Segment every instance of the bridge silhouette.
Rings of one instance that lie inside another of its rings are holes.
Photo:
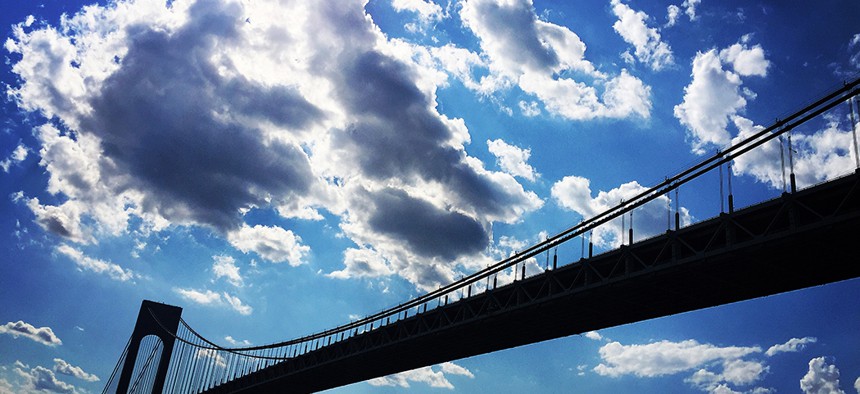
[[[190,393],[315,392],[429,365],[579,333],[860,277],[860,264],[856,263],[856,236],[860,223],[860,159],[854,110],[860,117],[860,79],[847,83],[804,108],[724,150],[709,157],[612,208],[493,265],[436,290],[370,316],[308,336],[262,346],[223,347],[201,336],[181,316],[181,308],[144,300],[133,332],[103,392]],[[854,154],[855,172],[799,191],[796,185],[790,131],[846,102],[850,110],[853,145],[839,148]],[[635,210],[712,171],[720,171],[721,211],[718,217],[682,227],[677,204],[665,233],[635,242],[632,221]],[[784,193],[777,198],[735,210],[731,184],[731,164],[734,159],[766,144],[779,144],[782,155]],[[631,227],[621,229],[626,238],[620,247],[594,256],[590,236],[594,230],[629,215]],[[588,237],[588,252],[581,259],[560,265],[556,251],[559,245],[578,239],[584,244]],[[527,276],[526,264],[546,255],[544,272]],[[728,167],[728,199],[724,206],[722,168]]]

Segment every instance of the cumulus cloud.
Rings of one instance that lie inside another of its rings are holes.
[[[250,346],[251,342],[246,339],[240,341],[235,339],[231,336],[225,336],[225,341],[234,346]]]
[[[620,118],[635,116],[646,118],[650,116],[650,88],[624,70],[613,78],[597,70],[585,57],[586,44],[569,28],[537,19],[531,0],[504,1],[492,0],[472,0],[463,2],[460,15],[464,25],[478,37],[483,54],[489,61],[490,74],[481,78],[478,89],[486,94],[515,86],[541,100],[549,112],[571,119],[582,120],[605,117]],[[584,82],[564,75],[580,75],[592,84]],[[599,94],[597,86],[602,86],[603,94]]]
[[[524,149],[511,145],[500,139],[487,141],[489,151],[497,158],[497,162],[503,171],[515,176],[521,177],[533,182],[538,175],[532,167],[527,162],[531,155],[531,149]]]
[[[235,259],[229,256],[221,255],[217,255],[212,257],[214,261],[212,268],[213,273],[216,279],[223,278],[232,285],[241,287],[243,284],[243,279],[239,271],[239,267],[236,266]]]
[[[677,23],[677,19],[681,11],[677,5],[672,4],[667,7],[667,22],[665,27],[672,27]]]
[[[238,297],[230,295],[226,292],[220,293],[209,290],[200,290],[192,289],[174,288],[175,292],[187,300],[204,306],[221,307],[227,307],[236,312],[242,315],[249,315],[253,312],[253,308],[243,303]]]
[[[682,103],[674,107],[674,115],[690,131],[694,153],[704,153],[705,146],[713,145],[723,148],[730,140],[730,134],[726,129],[730,116],[737,114],[746,104],[746,100],[740,93],[741,80],[738,75],[730,71],[724,70],[718,54],[714,49],[703,53],[697,53],[693,61],[692,82],[684,88],[685,93]]]
[[[653,377],[667,375],[690,370],[702,365],[719,360],[735,360],[754,353],[760,353],[761,349],[757,347],[719,347],[708,344],[701,344],[694,340],[686,340],[679,342],[662,341],[641,345],[623,345],[618,342],[610,342],[600,348],[599,353],[603,362],[594,368],[594,371],[601,375],[614,377],[630,374],[641,377]]]
[[[849,50],[856,51],[850,55],[849,64],[855,68],[860,70],[860,33],[853,36],[849,43]],[[860,392],[860,390],[857,391]]]
[[[753,385],[769,372],[769,367],[762,362],[748,358],[762,352],[760,347],[743,347],[733,346],[721,347],[708,344],[702,344],[694,340],[687,340],[679,342],[662,341],[641,345],[623,345],[617,342],[610,342],[600,348],[599,352],[603,362],[592,369],[601,376],[617,377],[625,375],[634,375],[640,377],[657,377],[676,374],[696,370],[689,377],[685,378],[685,382],[700,390],[711,393],[737,393],[736,388]],[[773,392],[765,387],[755,387],[744,392],[761,393]]]
[[[373,250],[365,248],[359,249],[351,248],[344,251],[344,269],[332,272],[326,275],[331,277],[340,279],[370,277],[387,276],[393,274],[393,271],[385,259],[380,254]]]
[[[539,107],[537,102],[533,101],[527,102],[522,100],[517,103],[523,115],[527,117],[534,117],[540,115],[541,111]]]
[[[16,360],[13,370],[23,381],[22,387],[24,392],[73,393],[73,394],[78,392],[75,386],[58,379],[52,370],[41,366],[37,366],[32,368]]]
[[[704,369],[700,369],[684,381],[693,386],[710,393],[736,393],[729,385],[742,386],[746,386],[758,381],[769,371],[769,367],[758,361],[751,361],[736,359],[731,360],[724,360],[722,363],[723,372],[717,373]],[[759,387],[751,392],[771,392],[767,389]]]
[[[793,338],[789,339],[786,343],[782,344],[778,344],[774,345],[767,349],[768,350],[764,353],[768,356],[772,356],[779,353],[788,352],[797,352],[803,350],[807,344],[814,343],[818,340],[814,337],[805,337],[803,338]]]
[[[749,48],[746,43],[749,39],[749,35],[742,38],[742,42],[734,44],[720,51],[720,57],[726,64],[730,64],[736,73],[742,76],[759,76],[763,77],[767,75],[767,71],[770,66],[770,62],[765,58],[765,54],[763,48],[757,44]]]
[[[689,130],[693,151],[699,154],[705,153],[705,147],[712,146],[722,149],[727,146],[731,139],[730,133],[727,128],[729,121],[745,109],[748,98],[754,98],[756,94],[745,88],[741,89],[742,83],[741,77],[753,76],[766,77],[770,62],[765,58],[764,51],[760,45],[748,46],[750,35],[745,35],[739,42],[723,50],[712,49],[704,53],[698,52],[693,61],[692,81],[684,90],[683,102],[674,107],[674,116]],[[731,70],[724,67],[729,65]]]
[[[3,171],[8,173],[11,166],[19,163],[25,160],[28,155],[29,151],[27,147],[20,143],[13,151],[7,159],[0,161],[0,167]]]
[[[292,266],[298,266],[304,263],[304,259],[310,251],[309,247],[302,244],[302,240],[290,230],[275,226],[256,225],[252,227],[243,224],[240,228],[227,234],[227,240],[235,247],[245,253],[253,251],[265,260],[275,263],[287,262]]]
[[[791,144],[796,182],[801,188],[822,182],[848,173],[854,169],[855,163],[853,156],[851,126],[831,117],[824,128],[811,134],[791,133]],[[789,174],[788,135],[784,133],[782,139],[774,139],[735,159],[733,163],[733,173],[737,175],[749,175],[775,189],[782,189],[788,181],[783,176],[781,150],[786,164],[785,174]],[[732,119],[739,132],[732,142],[734,144],[759,132],[764,128],[743,117],[736,116]]]
[[[448,379],[449,375],[462,376],[470,378],[474,378],[473,373],[467,369],[451,362],[446,362],[438,365],[428,367],[424,367],[387,376],[373,379],[367,381],[370,385],[377,386],[388,386],[404,388],[410,388],[412,383],[423,383],[435,388],[443,388],[453,390],[454,386]]]
[[[685,13],[692,22],[698,19],[696,7],[701,3],[701,0],[685,0],[682,4]]]
[[[818,357],[810,360],[808,372],[803,377],[800,381],[800,387],[803,392],[807,394],[844,394],[845,392],[840,388],[839,379],[840,374],[838,368],[833,364],[828,364],[824,357]]]
[[[672,4],[667,7],[667,22],[665,27],[671,27],[677,24],[678,18],[681,14],[682,10],[687,15],[690,21],[694,21],[698,19],[696,12],[696,8],[701,1],[702,0],[685,0],[680,6]]]
[[[859,377],[855,380],[854,385],[854,387],[856,391],[860,394],[860,377]]]
[[[227,366],[227,360],[217,350],[211,349],[196,349],[195,356],[198,360],[203,359],[202,363],[203,362],[207,362],[212,363],[213,367],[218,368],[223,368]]]
[[[89,382],[95,382],[100,380],[96,375],[85,372],[82,368],[70,364],[64,360],[56,357],[53,361],[55,363],[53,368],[54,372],[61,374],[70,376]]]
[[[141,276],[128,269],[125,269],[114,263],[86,256],[83,252],[66,244],[62,244],[57,247],[58,252],[70,258],[76,265],[79,271],[90,271],[98,274],[102,274],[106,275],[112,279],[124,282],[130,281]]]
[[[670,45],[662,41],[658,29],[648,26],[646,22],[650,17],[642,11],[636,11],[619,0],[612,0],[611,4],[613,12],[619,19],[613,25],[613,29],[629,44],[633,45],[636,58],[650,67],[653,71],[659,71],[675,63]]]
[[[563,208],[577,213],[586,219],[599,214],[617,205],[623,200],[628,200],[648,189],[635,181],[628,182],[608,191],[600,191],[594,197],[590,185],[590,180],[577,176],[567,176],[555,183],[551,189],[551,194],[554,200]],[[664,195],[638,208],[633,211],[634,237],[640,239],[658,234],[666,231],[669,216],[670,199]],[[595,229],[592,234],[592,241],[596,245],[603,247],[616,247],[620,245],[623,237],[627,237],[626,232],[622,235],[622,219],[618,218]],[[680,218],[682,226],[690,223],[692,219],[688,209],[680,206]],[[625,217],[625,225],[629,227],[629,213]]]
[[[50,327],[43,327],[37,328],[30,324],[20,320],[16,322],[9,322],[4,325],[0,326],[0,334],[9,334],[16,338],[20,336],[48,346],[54,346],[61,345],[62,341],[56,336]]]
[[[392,5],[395,10],[399,12],[407,11],[415,13],[418,18],[418,23],[408,23],[404,26],[408,31],[415,32],[424,32],[430,25],[443,19],[444,15],[442,7],[430,1],[420,0],[393,0]]]
[[[15,386],[7,380],[3,378],[0,378],[0,394],[14,394],[21,390],[16,390]]]
[[[27,199],[26,205],[34,214],[38,225],[45,230],[64,237],[72,241],[79,243],[86,244],[95,242],[95,238],[92,235],[89,229],[82,227],[81,222],[82,212],[85,208],[80,203],[70,200],[58,206],[48,205],[42,205],[38,198]]]
[[[450,45],[423,50],[423,59],[401,41],[386,38],[365,12],[363,0],[348,0],[337,4],[263,1],[248,3],[208,0],[163,3],[131,0],[87,8],[62,20],[60,27],[17,25],[6,48],[21,57],[11,67],[22,83],[10,89],[20,108],[43,114],[51,120],[37,129],[40,163],[49,175],[48,191],[64,202],[54,207],[29,198],[29,205],[43,228],[77,243],[95,243],[101,236],[124,234],[131,218],[139,218],[147,229],[162,230],[174,225],[204,226],[214,230],[242,252],[253,252],[267,260],[299,266],[310,251],[290,229],[245,224],[243,214],[253,209],[273,209],[286,218],[321,220],[323,209],[339,220],[345,237],[383,257],[394,273],[422,285],[450,276],[466,257],[476,257],[488,242],[488,229],[493,222],[513,223],[543,203],[508,173],[487,170],[483,162],[465,153],[471,136],[464,121],[439,114],[435,100],[437,87],[445,81],[435,66],[469,81],[475,68],[486,64],[482,56]],[[565,28],[536,21],[532,7],[522,9],[527,22],[553,47],[555,67],[600,76],[583,57],[581,40]],[[619,77],[601,80],[606,88],[599,109],[608,115],[645,114],[650,106],[637,98],[648,88],[625,71]],[[433,18],[438,14],[430,3],[402,1],[396,7]],[[462,238],[431,232],[446,224],[461,224]],[[401,213],[428,220],[410,222],[382,211],[389,202]],[[399,252],[400,237],[406,237],[413,251]],[[291,10],[285,22],[281,9]],[[553,108],[567,105],[559,98]]]
[[[602,335],[595,331],[589,331],[584,334],[586,338],[597,341],[599,341],[603,340],[603,339]]]

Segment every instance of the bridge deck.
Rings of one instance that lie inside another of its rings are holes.
[[[603,328],[859,277],[860,263],[855,257],[860,219],[860,175],[855,174],[703,222],[584,260],[431,310],[330,345],[211,389],[212,393],[241,392],[314,392],[419,367]]]

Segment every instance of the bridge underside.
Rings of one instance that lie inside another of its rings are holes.
[[[575,263],[377,328],[216,387],[209,392],[314,392],[419,367],[570,335],[844,280],[860,276],[860,263],[856,255],[860,223],[860,177],[857,174],[773,200]]]

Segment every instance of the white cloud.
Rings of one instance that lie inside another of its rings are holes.
[[[712,146],[723,149],[730,143],[731,137],[727,127],[730,121],[746,108],[747,98],[754,99],[755,93],[746,88],[741,89],[742,81],[740,76],[766,76],[770,62],[764,58],[764,51],[759,44],[748,49],[749,36],[743,36],[740,42],[720,51],[713,49],[704,53],[698,52],[693,61],[692,81],[684,90],[683,102],[674,107],[674,116],[689,130],[694,153],[703,154],[706,147]],[[724,69],[724,64],[730,64],[734,71]]]
[[[130,281],[141,276],[128,269],[125,269],[118,265],[111,262],[93,258],[85,255],[79,250],[65,244],[62,244],[57,247],[57,251],[70,258],[76,265],[79,271],[90,271],[99,274],[104,274],[108,276],[112,279],[124,282]]]
[[[835,365],[827,363],[824,357],[818,357],[810,360],[808,372],[800,381],[800,388],[806,394],[844,394],[844,392],[839,386],[839,370]]]
[[[723,367],[722,378],[727,382],[737,385],[747,385],[758,381],[770,368],[757,361],[749,361],[737,359],[723,361]]]
[[[692,82],[684,89],[685,93],[682,103],[674,107],[674,115],[691,133],[693,149],[697,153],[704,153],[704,148],[709,145],[715,145],[721,148],[727,145],[730,140],[730,134],[726,129],[730,117],[736,114],[746,106],[746,100],[739,93],[741,81],[737,74],[723,69],[722,64],[716,51],[711,50],[704,53],[697,53],[693,62]]]
[[[226,336],[225,339],[228,343],[234,346],[250,346],[251,342],[246,339],[240,341],[235,339],[231,336]]]
[[[603,212],[617,205],[623,200],[627,201],[648,189],[635,181],[628,182],[608,191],[600,191],[593,198],[589,179],[577,176],[567,176],[555,183],[551,189],[551,194],[554,200],[562,207],[577,213],[587,219]],[[664,195],[638,208],[633,211],[634,239],[640,239],[651,236],[667,231],[670,199]],[[592,234],[594,244],[603,247],[616,247],[620,245],[623,237],[628,237],[627,233],[622,234],[622,219],[618,218],[595,229]],[[680,220],[682,225],[687,225],[693,220],[689,212],[685,207],[680,207]],[[629,229],[629,214],[625,214],[626,227]],[[673,217],[671,223],[675,223]]]
[[[600,334],[596,331],[589,331],[584,334],[586,338],[597,341],[599,341],[603,340],[603,338],[601,334]]]
[[[222,294],[226,303],[234,310],[242,315],[249,315],[253,312],[253,308],[249,306],[244,304],[238,297],[232,296],[225,292]]]
[[[792,142],[794,170],[797,185],[801,188],[822,182],[848,173],[854,169],[855,163],[853,156],[851,126],[839,123],[835,118],[830,118],[826,127],[811,134],[792,133]],[[783,172],[781,164],[779,139],[774,139],[734,160],[732,169],[735,175],[749,175],[775,189],[783,188]],[[764,129],[745,118],[736,115],[732,120],[740,133],[731,141],[734,144]],[[785,182],[788,183],[789,163],[787,134],[783,134],[783,153],[786,166],[786,175]]]
[[[219,293],[208,289],[204,291],[193,289],[174,288],[174,291],[185,299],[204,306],[223,307],[228,307],[234,311],[242,315],[249,315],[253,312],[253,308],[243,303],[240,299],[225,292]]]
[[[227,360],[222,356],[220,352],[213,349],[201,349],[196,350],[195,356],[198,360],[201,359],[207,359],[201,362],[210,362],[214,368],[223,368],[227,366]]]
[[[26,159],[30,150],[27,147],[20,143],[13,151],[10,156],[6,159],[0,161],[0,167],[3,171],[8,173],[11,166],[19,163]]]
[[[340,279],[387,276],[394,273],[384,257],[374,250],[363,248],[358,249],[354,248],[350,248],[344,251],[344,269],[329,273],[327,276]]]
[[[538,19],[531,0],[502,1],[496,0],[470,0],[462,3],[461,18],[465,26],[477,36],[484,56],[488,59],[489,74],[481,78],[478,91],[488,94],[515,86],[541,100],[547,111],[569,119],[582,120],[607,117],[616,118],[635,116],[646,118],[650,116],[650,88],[624,70],[618,76],[612,77],[596,70],[593,64],[585,58],[586,46],[578,36],[568,28]],[[576,74],[584,77],[590,84],[568,77],[559,77],[566,74]],[[603,95],[598,93],[598,86],[603,86]]]
[[[487,144],[490,152],[497,158],[497,162],[502,170],[514,176],[521,177],[533,182],[538,175],[532,166],[527,163],[531,155],[531,149],[524,149],[511,145],[500,139],[488,140]]]
[[[13,371],[23,380],[22,388],[22,392],[43,393],[47,392],[52,393],[71,393],[73,394],[78,392],[75,386],[57,379],[53,371],[47,368],[41,366],[37,366],[32,368],[16,360]]]
[[[517,103],[523,115],[527,117],[534,117],[540,115],[541,111],[537,102],[533,101],[527,102],[522,100]]]
[[[235,259],[230,256],[222,255],[213,256],[214,262],[212,268],[213,273],[216,279],[223,277],[231,284],[240,288],[243,284],[243,279],[240,274],[239,269],[235,263]]]
[[[760,347],[740,347],[734,346],[720,347],[708,344],[701,344],[693,339],[679,342],[662,341],[641,345],[623,345],[617,342],[611,342],[600,348],[599,352],[603,362],[593,369],[598,375],[616,377],[627,375],[650,378],[676,374],[696,370],[683,380],[693,387],[709,393],[772,393],[772,389],[761,387],[743,389],[761,380],[771,369],[761,361],[745,359],[762,352]]]
[[[242,227],[227,234],[228,241],[235,247],[245,253],[252,251],[264,259],[274,263],[288,262],[292,266],[298,266],[304,263],[303,260],[310,251],[309,247],[302,244],[302,240],[291,231],[275,226],[256,225],[252,227],[244,224]]]
[[[615,377],[630,374],[641,377],[652,377],[668,375],[691,370],[714,361],[735,360],[748,355],[761,352],[760,347],[719,347],[708,344],[701,344],[694,340],[687,340],[678,342],[661,341],[643,345],[623,345],[618,342],[611,342],[599,348],[599,353],[603,362],[593,369],[600,375]]]
[[[465,81],[470,88],[492,92],[498,87],[519,83],[518,53],[488,51],[473,53],[450,45],[422,50],[398,40],[388,39],[366,14],[363,0],[346,0],[331,8],[328,3],[291,0],[242,2],[212,0],[205,3],[129,0],[103,7],[93,5],[63,19],[58,29],[42,24],[16,27],[6,46],[19,59],[11,66],[20,83],[9,90],[21,109],[42,113],[63,129],[46,124],[36,130],[41,165],[48,175],[48,191],[65,203],[45,206],[33,197],[28,204],[42,228],[77,243],[95,243],[103,237],[124,235],[132,219],[157,232],[175,226],[204,226],[214,230],[243,252],[254,252],[269,261],[302,265],[309,251],[294,230],[244,224],[242,215],[252,209],[275,209],[281,216],[306,220],[333,219],[357,246],[381,254],[394,273],[422,286],[445,280],[487,248],[492,222],[514,223],[543,203],[509,174],[487,170],[485,164],[465,152],[471,136],[463,120],[446,117],[437,111],[436,89],[446,81],[443,70]],[[531,5],[516,9],[534,34],[529,42],[538,76],[551,76],[555,70],[585,74],[604,90],[601,104],[594,86],[584,86],[583,116],[648,116],[648,87],[625,71],[613,78],[605,77],[583,58],[585,46],[570,29],[537,20]],[[564,91],[551,89],[552,82],[542,81],[535,88],[558,109],[574,115],[578,111]],[[429,16],[438,14],[418,2],[398,2],[398,8]],[[408,223],[384,211],[392,202],[399,215],[411,213],[428,220]],[[541,41],[552,48],[551,63],[540,62]],[[452,222],[462,225],[458,234],[432,231]],[[476,66],[492,69],[485,80],[472,73]],[[488,56],[489,52],[517,56],[511,60]],[[412,251],[400,251],[403,237],[409,240]],[[520,38],[514,33],[505,42],[516,46]]]
[[[759,380],[762,375],[768,368],[757,362],[750,362],[739,360],[733,360],[737,362],[744,364],[744,368],[724,366],[726,372],[722,373],[715,373],[702,369],[698,370],[691,376],[684,381],[703,391],[713,394],[739,394],[743,393],[752,394],[763,394],[774,393],[773,389],[761,387],[756,387],[750,390],[741,391],[737,391],[730,386],[730,384],[743,385],[747,385]],[[734,383],[732,379],[736,380]]]
[[[211,305],[215,304],[220,303],[222,299],[220,294],[211,290],[201,291],[193,289],[187,289],[175,288],[174,291],[175,291],[184,298],[193,302],[203,305]]]
[[[89,230],[81,226],[81,222],[84,208],[78,201],[69,200],[59,206],[45,205],[40,204],[38,197],[27,200],[26,206],[35,214],[37,224],[45,230],[64,237],[74,242],[84,244],[90,244],[95,242],[95,239]]]
[[[419,23],[410,23],[405,25],[406,29],[413,32],[424,32],[430,25],[443,19],[444,15],[442,7],[430,1],[420,0],[392,0],[392,5],[395,10],[399,12],[406,11],[417,13]]]
[[[426,48],[434,61],[438,63],[438,67],[450,74],[457,79],[461,80],[468,89],[479,91],[483,91],[482,82],[476,81],[473,72],[477,69],[483,69],[487,67],[486,61],[478,54],[467,49],[458,47],[450,43],[442,46]]]
[[[667,6],[667,22],[665,27],[672,27],[677,23],[677,19],[680,13],[680,8],[676,5],[672,4],[672,5]]]
[[[720,51],[720,57],[726,64],[731,64],[735,72],[741,76],[758,76],[765,77],[770,66],[770,62],[765,57],[764,49],[758,44],[750,48],[744,42],[734,44]]]
[[[774,345],[767,349],[765,353],[768,357],[773,356],[779,353],[788,352],[797,352],[803,350],[807,344],[814,343],[818,340],[814,337],[805,337],[803,338],[793,338],[789,339],[786,343]]]
[[[680,6],[672,4],[667,7],[667,22],[665,27],[671,27],[677,24],[681,12],[683,7],[683,12],[687,15],[690,21],[695,21],[699,18],[696,13],[696,7],[700,4],[701,0],[685,0]]]
[[[16,338],[22,336],[47,346],[54,346],[61,345],[62,341],[56,336],[50,327],[43,327],[37,328],[30,324],[19,320],[16,322],[9,322],[4,325],[0,326],[0,334],[9,334]]]
[[[0,394],[19,394],[20,390],[16,389],[9,381],[4,378],[0,378]]]
[[[849,46],[849,50],[853,49],[856,53],[851,54],[849,60],[849,64],[855,68],[860,70],[860,33],[854,35],[850,41]],[[857,391],[860,392],[860,390]]]
[[[856,391],[860,394],[860,377],[859,377],[855,380],[854,385],[854,387]],[[858,36],[860,36],[859,34]]]
[[[682,7],[684,7],[685,12],[691,21],[694,21],[698,19],[696,8],[701,2],[701,0],[686,0],[682,3]]]
[[[387,376],[373,379],[367,381],[370,385],[377,386],[390,386],[404,388],[409,388],[411,383],[424,383],[434,388],[454,389],[453,385],[448,379],[448,375],[464,376],[470,378],[474,378],[474,376],[469,370],[451,362],[444,363],[430,367],[424,367]]]
[[[613,25],[613,29],[629,44],[634,45],[636,58],[649,66],[652,70],[659,71],[675,63],[672,52],[668,44],[662,41],[660,34],[656,28],[648,27],[646,22],[650,17],[642,11],[636,11],[619,0],[611,0],[613,13],[619,18]]]
[[[64,360],[59,358],[52,359],[55,363],[53,368],[54,372],[70,376],[89,382],[95,382],[100,380],[96,375],[85,372],[82,368],[70,364]]]

